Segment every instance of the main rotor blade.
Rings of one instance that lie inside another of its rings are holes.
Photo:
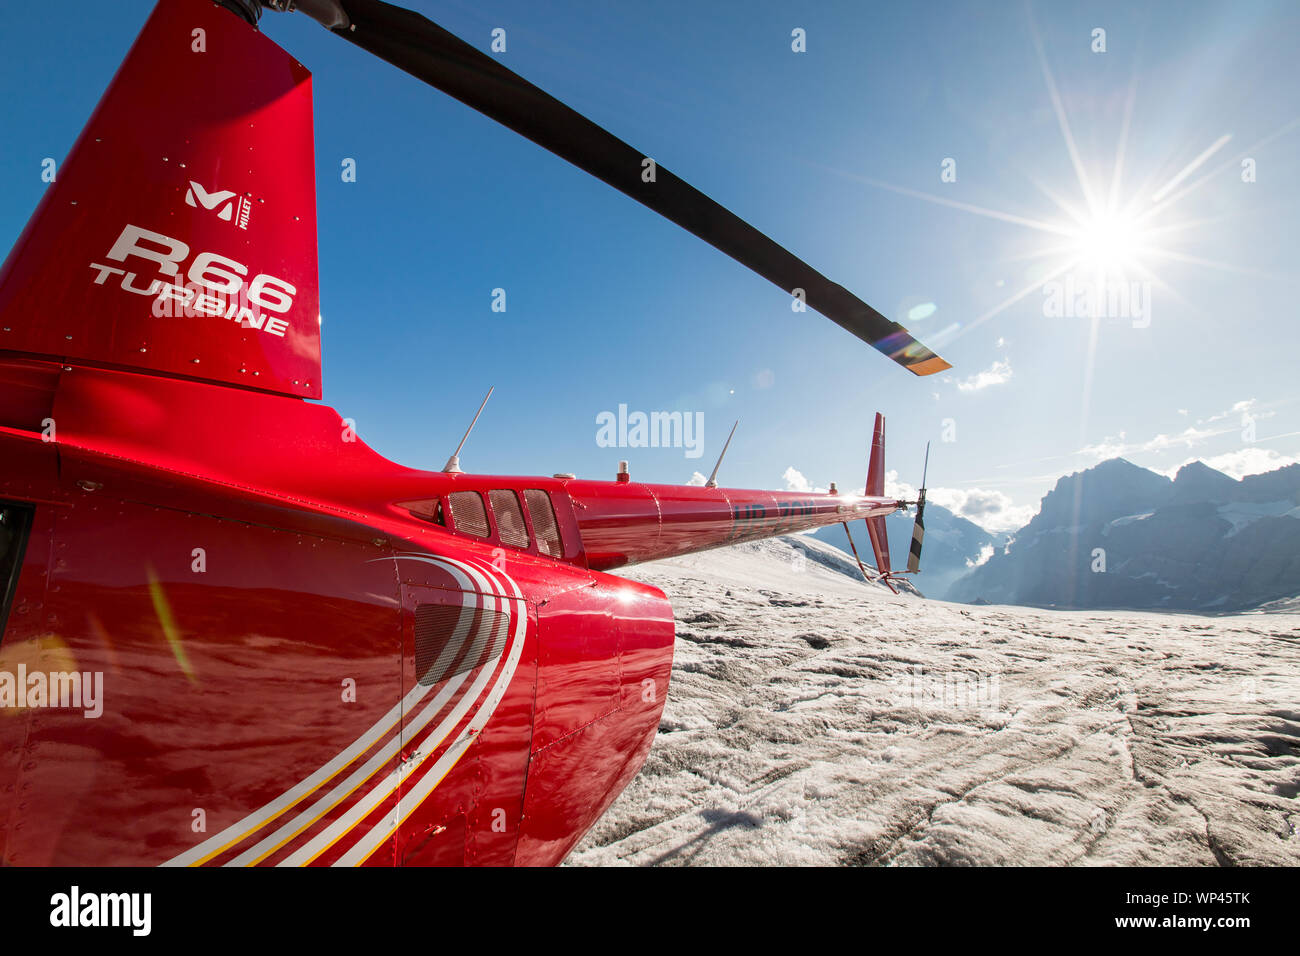
[[[950,365],[912,337],[910,333],[713,200],[661,166],[655,168],[653,182],[642,176],[647,156],[420,14],[378,0],[341,0],[351,24],[333,32],[481,112],[633,198],[717,248],[795,297],[801,288],[805,303],[919,376],[946,370]]]

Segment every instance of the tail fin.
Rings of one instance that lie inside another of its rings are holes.
[[[866,496],[884,496],[884,470],[885,420],[881,413],[876,412],[875,421],[865,492]]]
[[[885,421],[884,416],[877,412],[876,416],[865,492],[868,497],[880,497],[884,495],[884,467]],[[884,517],[867,517],[865,521],[872,546],[877,569],[882,580],[897,593],[890,580],[891,570],[887,532]]]
[[[236,15],[208,0],[161,0],[0,272],[0,350],[204,380],[311,398],[321,397],[314,166],[310,72]]]

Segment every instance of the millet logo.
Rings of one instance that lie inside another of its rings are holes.
[[[186,204],[192,207],[215,211],[219,219],[229,222],[234,219],[236,193],[228,190],[209,192],[197,182],[190,181],[186,196]],[[238,197],[239,212],[238,221],[239,228],[246,230],[252,205],[246,197]]]

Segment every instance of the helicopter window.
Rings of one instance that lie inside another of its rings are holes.
[[[477,491],[454,492],[447,497],[456,530],[472,535],[485,538],[489,536],[489,526],[486,511],[481,496]]]
[[[556,558],[563,557],[563,547],[550,496],[544,490],[530,489],[524,491],[524,497],[530,514],[540,554]]]
[[[522,510],[515,492],[508,490],[491,490],[489,494],[489,500],[497,523],[500,540],[505,545],[524,549],[528,548],[529,538]]]
[[[24,548],[30,528],[31,513],[29,509],[0,503],[0,635],[3,635],[9,607],[13,597],[21,567]]]

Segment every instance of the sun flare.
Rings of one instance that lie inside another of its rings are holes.
[[[1133,217],[1120,214],[1102,213],[1092,217],[1078,226],[1072,236],[1071,252],[1081,265],[1121,272],[1130,272],[1139,266],[1138,257],[1144,245],[1144,234],[1141,226]]]

